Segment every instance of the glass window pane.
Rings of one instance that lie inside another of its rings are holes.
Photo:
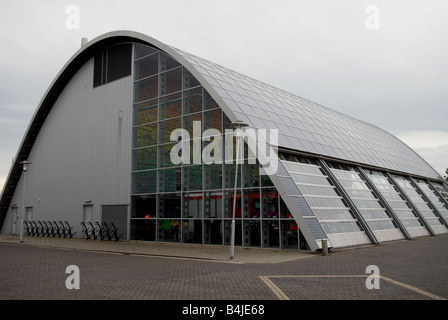
[[[183,128],[187,130],[191,139],[197,138],[201,138],[202,132],[202,113],[197,113],[197,114],[185,116],[183,118]],[[194,130],[195,128],[195,121],[196,123],[196,131]]]
[[[220,106],[217,103],[206,90],[205,92],[205,109],[208,110],[217,108]]]
[[[111,82],[131,74],[131,68],[132,60],[131,62],[132,54],[132,45],[128,43],[111,46],[108,50],[107,61],[107,82]]]
[[[158,227],[157,229],[158,237],[157,235],[158,241],[179,243],[181,240],[181,233],[183,221],[179,219],[166,219],[159,219],[157,223]]]
[[[292,215],[289,209],[286,205],[283,199],[280,196],[280,212],[281,218],[292,218]]]
[[[138,80],[150,76],[154,75],[158,73],[158,54],[156,53],[141,59],[135,62],[135,67],[134,72],[135,76],[135,80]]]
[[[230,245],[231,233],[231,221],[229,220],[224,220],[224,244],[226,245]],[[241,220],[236,220],[235,223],[235,246],[241,246],[242,242],[241,233]]]
[[[222,220],[215,219],[212,219],[208,220],[204,220],[204,242],[205,244],[209,244],[222,245],[223,238],[222,225]]]
[[[197,87],[199,88],[192,89],[185,91],[184,92],[184,114],[198,112],[202,111],[202,87]]]
[[[159,51],[155,48],[150,46],[139,44],[135,44],[135,59],[138,59],[145,56],[154,53]]]
[[[201,84],[199,82],[187,69],[183,68],[184,74],[184,89],[186,89],[198,86]]]
[[[178,68],[173,70],[160,74],[159,78],[160,80],[160,95],[164,95],[180,91],[182,90],[182,68]]]
[[[139,149],[133,151],[133,157],[134,163],[133,170],[137,171],[141,170],[156,169],[157,167],[157,147],[151,147],[149,148]]]
[[[130,221],[130,225],[131,239],[135,240],[146,241],[155,241],[156,239],[156,219],[152,219],[148,218],[147,219],[143,219],[139,220],[131,219]]]
[[[236,167],[235,163],[231,164],[226,164],[224,165],[225,175],[225,187],[228,188],[234,188],[235,186],[235,173]],[[237,183],[237,184],[238,189],[241,185],[241,167],[239,166],[238,170]]]
[[[233,189],[232,191],[228,190],[230,191],[225,191],[224,206],[224,218],[232,218],[233,216],[234,200],[235,191]],[[237,219],[237,218],[241,218],[242,207],[241,204],[241,192],[237,189],[236,196],[236,208],[234,217]]]
[[[231,128],[230,127],[232,122],[224,112],[223,110],[223,131],[224,133],[225,129],[230,129],[234,130]]]
[[[157,171],[153,170],[154,171],[149,171],[133,173],[133,193],[137,194],[140,193],[155,193],[156,191]]]
[[[175,145],[176,144],[167,144],[165,145],[161,145],[157,148],[159,148],[159,168],[167,167],[171,167],[175,165],[173,163],[171,160],[171,151]]]
[[[271,247],[278,248],[280,243],[279,233],[279,229],[280,223],[278,220],[264,220],[262,223],[262,238],[263,244],[262,242],[263,247]]]
[[[178,93],[160,98],[160,115],[161,119],[165,119],[170,118],[177,117],[182,115],[182,95],[181,93]]]
[[[259,164],[250,164],[245,162],[243,165],[243,186],[246,187],[258,187],[259,185],[259,178],[260,180],[259,171],[260,171]]]
[[[133,202],[132,211],[132,218],[155,218],[157,213],[156,208],[157,201],[155,195],[151,195],[153,196],[136,196],[132,198],[132,204]]]
[[[180,64],[174,59],[166,54],[162,52],[160,54],[160,72],[166,71],[180,66]]]
[[[257,247],[261,245],[260,230],[260,220],[244,220],[243,224],[244,226],[244,245],[247,246],[255,246]]]
[[[246,218],[256,219],[260,219],[260,212],[261,208],[260,197],[260,193],[259,189],[244,189],[243,192],[242,207],[243,205],[243,217]]]
[[[272,181],[269,176],[265,174],[266,175],[261,175],[260,178],[261,176],[262,187],[267,187],[274,186],[274,185]]]
[[[95,55],[94,58],[94,75],[93,86],[94,88],[103,84],[103,78],[102,80],[103,74],[103,52],[101,51]]]
[[[147,100],[157,98],[158,94],[158,78],[159,77],[155,76],[140,81],[134,84],[134,102],[138,102]]]
[[[158,101],[159,100],[156,99],[135,105],[134,109],[135,113],[135,118],[134,123],[135,125],[139,125],[157,121],[158,117]]]
[[[183,208],[184,212],[183,213],[183,218],[201,218],[203,215],[203,196],[202,192],[199,192],[195,193],[184,193],[183,196],[184,205]]]
[[[181,123],[181,118],[176,118],[174,119],[162,121],[159,122],[160,132],[159,143],[161,144],[166,143],[170,143],[171,141],[171,133],[175,130],[181,128],[182,128]]]
[[[223,201],[222,202],[223,197],[222,193],[223,192],[220,191],[216,192],[205,192],[204,211],[205,217],[208,218],[219,218],[223,217],[223,213],[222,209]]]
[[[279,211],[278,209],[279,203],[278,199],[279,195],[276,189],[274,188],[270,188],[268,189],[262,189],[262,202],[263,214],[263,218],[276,218],[280,217],[278,215]]]
[[[215,110],[204,112],[204,130],[211,129],[216,129],[222,133],[222,111],[219,109],[215,109]]]
[[[296,222],[294,221],[282,221],[281,224],[282,240],[281,247],[282,249],[291,248],[298,249],[298,226]]]
[[[205,175],[204,177],[205,181],[204,180],[206,190],[221,189],[222,189],[222,174],[223,172],[222,165],[218,164],[214,164],[210,165],[204,165],[204,169]]]
[[[157,144],[157,123],[152,123],[154,124],[146,125],[134,128],[134,147],[144,147],[153,145]]]
[[[186,243],[191,243],[202,244],[202,228],[203,230],[202,220],[198,219],[191,219],[187,220],[183,220],[183,242]]]
[[[181,195],[180,193],[176,193],[174,194],[169,194],[159,195],[158,197],[159,209],[158,207],[159,212],[158,217],[161,218],[180,218],[181,216]]]
[[[203,189],[202,184],[202,166],[188,166],[190,167],[185,167],[183,168],[184,172],[184,182],[183,186],[185,191],[194,190],[201,190]]]
[[[181,189],[181,168],[179,167],[180,168],[167,169],[163,170],[159,170],[159,192],[173,192],[180,191]]]

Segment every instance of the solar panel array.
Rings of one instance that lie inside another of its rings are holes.
[[[256,128],[279,129],[279,146],[312,153],[398,171],[436,179],[440,179],[440,175],[423,159],[403,142],[380,128],[353,118],[272,86],[178,49],[172,48],[190,62],[219,95],[239,120],[243,121]]]

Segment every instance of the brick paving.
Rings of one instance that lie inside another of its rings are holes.
[[[16,236],[0,235],[0,300],[207,300],[211,301],[226,300],[253,300],[266,301],[278,300],[277,289],[287,298],[293,300],[431,300],[437,298],[448,299],[448,234],[424,238],[332,252],[328,256],[284,250],[236,249],[234,262],[228,259],[229,248],[123,242],[96,242],[79,239],[27,238],[21,245]],[[365,283],[367,277],[366,268],[370,265],[378,266],[381,276],[394,281],[380,280],[380,289],[367,290]],[[80,271],[80,289],[67,290],[65,283],[68,276],[65,272],[68,265],[77,265]],[[268,286],[259,276],[268,278],[273,287]]]

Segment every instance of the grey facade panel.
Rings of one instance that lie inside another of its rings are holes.
[[[113,223],[116,228],[117,232],[116,236],[120,239],[128,239],[127,227],[127,223],[128,219],[127,215],[128,211],[128,205],[102,205],[102,222],[107,224],[111,229],[112,227],[111,223]]]
[[[101,221],[101,205],[118,204],[127,205],[130,201],[131,156],[132,78],[127,77],[93,89],[93,59],[89,59],[73,77],[59,96],[40,131],[28,158],[31,164],[27,173],[25,201],[25,207],[32,207],[32,219],[36,221],[43,219],[48,220],[66,220],[76,228],[78,237],[81,233],[79,222],[83,220],[83,206],[87,201],[93,205],[93,221]],[[12,200],[22,209],[23,174]],[[8,215],[1,231],[8,233],[10,224]]]

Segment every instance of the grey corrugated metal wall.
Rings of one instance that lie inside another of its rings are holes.
[[[90,59],[74,76],[59,97],[44,124],[28,159],[32,162],[27,173],[26,182],[25,207],[33,207],[33,220],[66,220],[76,227],[78,237],[81,233],[80,222],[83,218],[83,207],[86,200],[91,200],[94,221],[101,221],[101,205],[129,205],[131,189],[132,99],[132,76],[127,77],[93,89],[93,59]],[[16,203],[20,216],[23,208],[22,198],[23,174],[14,195],[11,207]],[[10,208],[1,232],[10,233],[12,224]]]

